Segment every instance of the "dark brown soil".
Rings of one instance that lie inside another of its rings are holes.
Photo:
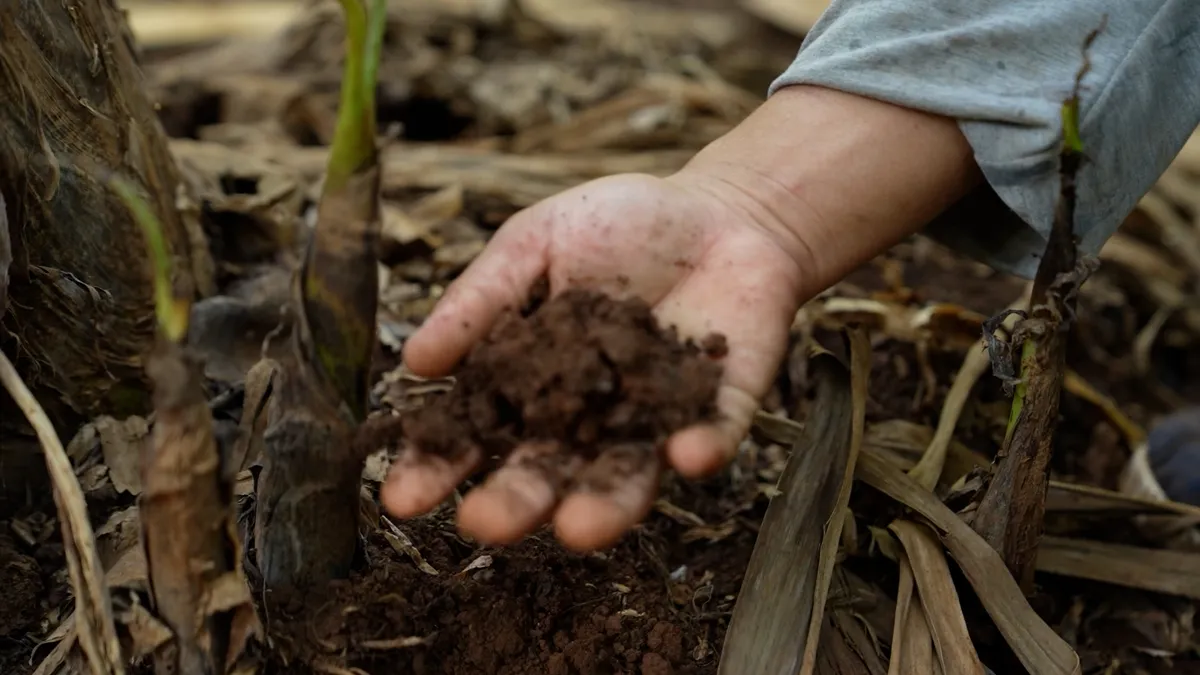
[[[0,638],[11,637],[38,619],[43,608],[39,601],[44,591],[40,568],[36,560],[18,550],[13,539],[6,534],[0,534],[0,586],[3,590],[3,599],[0,603]]]
[[[455,389],[409,417],[403,426],[407,441],[424,452],[453,458],[475,447],[486,457],[504,458],[522,442],[552,443],[558,452],[593,460],[604,454],[621,456],[620,465],[635,470],[647,462],[671,433],[698,422],[715,419],[715,400],[725,348],[723,336],[710,335],[699,344],[678,339],[674,329],[660,327],[646,302],[636,299],[618,300],[591,290],[573,289],[523,311],[505,313],[486,339],[473,349],[456,375]]]
[[[419,570],[412,560],[396,554],[381,535],[368,541],[369,567],[351,580],[271,608],[272,638],[293,663],[326,663],[373,673],[408,673],[432,675],[706,675],[713,672],[736,590],[752,547],[753,533],[743,530],[716,545],[678,543],[683,528],[664,518],[655,518],[607,554],[579,555],[564,551],[546,534],[507,548],[481,551],[455,536],[449,511],[401,525],[437,576]],[[270,673],[310,673],[308,665],[285,667],[276,662]]]

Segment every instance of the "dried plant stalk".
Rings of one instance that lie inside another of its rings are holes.
[[[122,675],[125,671],[112,613],[111,601],[100,563],[83,493],[67,455],[50,420],[5,354],[0,351],[0,382],[31,424],[43,449],[53,488],[53,494],[61,526],[68,572],[75,601],[75,624],[77,638],[86,658],[92,675]]]
[[[1074,95],[1063,106],[1064,143],[1060,156],[1060,195],[1047,247],[1034,279],[1029,316],[1018,324],[1012,340],[1021,345],[1020,369],[1005,442],[997,457],[995,469],[979,504],[973,526],[1001,555],[1024,590],[1032,590],[1039,538],[1042,533],[1050,462],[1066,365],[1066,343],[1074,312],[1076,292],[1092,269],[1088,260],[1080,262],[1074,232],[1077,172],[1083,156],[1078,134],[1078,85],[1089,66],[1085,52],[1100,30],[1091,32],[1084,46],[1084,64],[1077,76]]]

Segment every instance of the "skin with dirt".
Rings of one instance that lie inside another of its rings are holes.
[[[549,473],[567,473],[561,467],[579,466],[579,461],[604,461],[613,470],[595,473],[594,482],[615,481],[650,464],[670,434],[691,425],[716,419],[715,400],[722,370],[717,359],[725,354],[724,338],[713,334],[698,344],[677,339],[674,329],[660,327],[644,300],[619,300],[589,290],[571,289],[543,303],[536,292],[525,310],[504,315],[486,338],[468,356],[456,376],[455,389],[404,420],[405,441],[423,452],[453,459],[469,451],[503,459],[523,442],[543,449],[532,457]],[[588,488],[603,489],[606,485],[584,485]]]

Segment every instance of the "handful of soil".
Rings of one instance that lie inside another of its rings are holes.
[[[510,312],[501,317],[489,335],[474,348],[456,374],[456,387],[404,420],[406,439],[424,453],[454,458],[476,446],[487,460],[496,456],[501,462],[521,443],[536,442],[554,447],[554,456],[577,457],[590,461],[611,449],[635,453],[634,464],[645,465],[673,432],[694,424],[717,419],[715,400],[723,367],[716,360],[726,354],[724,336],[712,334],[700,344],[679,340],[674,328],[661,328],[646,302],[639,299],[618,300],[594,291],[573,288],[546,302],[533,301],[523,312]]]

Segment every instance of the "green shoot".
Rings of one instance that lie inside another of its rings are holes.
[[[167,339],[174,343],[179,343],[185,338],[188,328],[190,309],[190,301],[184,298],[176,297],[171,284],[172,270],[171,256],[167,248],[161,224],[147,203],[139,196],[131,183],[116,175],[111,175],[106,179],[107,184],[125,204],[142,232],[153,267],[154,280],[155,310],[159,328]]]
[[[368,29],[366,45],[365,64],[363,70],[363,94],[366,102],[364,123],[368,125],[372,139],[376,134],[375,114],[377,78],[382,55],[382,50],[387,24],[387,0],[374,0],[368,18]]]
[[[1083,151],[1082,141],[1080,135],[1078,118],[1079,112],[1079,103],[1077,98],[1073,98],[1063,103],[1061,111],[1064,139],[1064,152],[1079,154]]]
[[[362,0],[340,0],[345,12],[347,31],[346,59],[340,99],[338,119],[328,164],[324,189],[326,193],[341,189],[353,174],[373,161],[376,153],[375,138],[375,86],[382,44],[383,27],[386,23],[386,1],[375,0],[371,15],[367,16]]]

